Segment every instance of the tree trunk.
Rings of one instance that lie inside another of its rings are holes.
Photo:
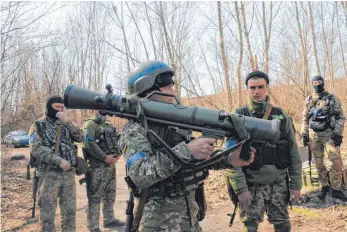
[[[221,6],[221,2],[219,1],[217,2],[218,10],[218,20],[219,24],[220,42],[220,46],[222,59],[224,75],[226,87],[226,91],[228,101],[229,111],[232,107],[232,99],[230,82],[229,75],[228,70],[229,72],[228,60],[225,54],[224,41],[223,29],[222,24]]]
[[[234,4],[235,4],[236,17],[238,26],[240,47],[240,52],[237,70],[238,84],[238,107],[241,107],[242,103],[242,87],[241,76],[241,72],[243,61],[243,39],[242,28],[239,11],[238,4],[235,0]]]
[[[312,2],[308,1],[309,13],[310,21],[310,25],[312,40],[314,54],[316,67],[316,71],[318,75],[321,75],[321,73],[318,58],[316,44],[315,28],[313,18],[311,3]]]
[[[254,69],[255,71],[256,67],[254,60],[253,55],[249,38],[249,32],[247,28],[247,24],[245,12],[244,6],[244,2],[241,2],[241,9],[242,17],[243,21],[244,31],[245,36],[248,50],[248,55],[250,63],[250,66],[253,71]]]

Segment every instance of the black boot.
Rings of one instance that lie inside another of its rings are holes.
[[[343,192],[340,190],[338,190],[332,189],[332,198],[335,198],[343,201],[347,201],[347,196],[345,196]]]
[[[330,188],[329,186],[323,186],[320,193],[318,194],[318,198],[323,201],[324,199],[325,201],[326,196],[329,192]]]

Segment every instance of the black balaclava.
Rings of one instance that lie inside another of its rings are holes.
[[[324,80],[322,76],[316,75],[318,76],[314,76],[312,79],[312,83],[313,81],[317,81],[321,80],[322,82],[322,84],[318,85],[313,85],[313,87],[315,91],[315,93],[319,94],[320,93],[324,92]]]
[[[58,111],[51,106],[55,103],[59,103],[63,104],[64,103],[62,97],[61,97],[58,95],[53,95],[48,98],[46,105],[46,110],[45,115],[53,119],[59,119],[56,116],[56,114],[60,111]]]

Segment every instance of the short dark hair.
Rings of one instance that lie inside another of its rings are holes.
[[[248,85],[248,81],[252,78],[253,79],[254,77],[258,77],[255,79],[261,78],[265,79],[268,85],[269,83],[269,78],[267,74],[263,72],[257,70],[252,72],[251,72],[248,74],[247,74],[245,82],[246,86]]]

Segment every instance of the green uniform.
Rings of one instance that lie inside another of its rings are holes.
[[[86,174],[87,180],[88,214],[88,228],[91,230],[99,228],[100,204],[103,203],[103,207],[104,225],[115,221],[113,206],[114,206],[116,194],[116,184],[115,180],[116,176],[116,170],[115,165],[111,165],[104,162],[107,155],[113,155],[117,156],[120,154],[117,143],[117,134],[116,129],[108,122],[103,122],[99,119],[95,117],[86,120],[84,124],[85,139],[83,147],[83,153],[89,165],[87,176]]]
[[[254,161],[249,167],[243,168],[233,168],[227,171],[227,179],[235,191],[237,195],[246,191],[250,191],[253,198],[251,205],[248,210],[244,209],[241,205],[240,212],[241,220],[245,226],[245,231],[257,231],[258,225],[262,220],[266,210],[269,217],[269,221],[274,225],[276,231],[290,231],[290,226],[287,208],[289,200],[289,191],[287,185],[288,184],[290,189],[295,190],[300,190],[302,186],[302,181],[301,177],[302,169],[302,163],[298,151],[294,126],[290,117],[278,107],[274,107],[271,112],[269,119],[281,119],[281,137],[275,148],[259,144],[252,144],[257,150]],[[236,110],[236,113],[259,118],[263,117],[269,104],[269,96],[264,103],[254,102],[250,100],[247,106]],[[289,174],[289,183],[285,182]]]

